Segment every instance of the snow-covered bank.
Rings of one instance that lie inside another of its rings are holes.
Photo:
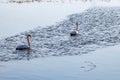
[[[57,57],[41,58],[33,59],[28,61],[26,60],[16,61],[4,62],[0,62],[0,80],[119,80],[120,78],[119,73],[120,75],[120,62],[119,64],[120,56],[120,45],[118,45],[116,46],[109,47],[102,49],[100,49],[96,51],[92,52],[89,54],[85,54],[81,56],[71,56]]]
[[[3,38],[11,36],[24,31],[29,30],[30,30],[37,27],[37,26],[46,27],[49,25],[57,24],[55,23],[63,20],[67,18],[65,17],[68,16],[70,14],[79,13],[89,8],[96,6],[119,6],[120,1],[113,0],[109,2],[108,2],[101,0],[94,0],[90,1],[82,0],[84,1],[74,0],[66,0],[65,1],[64,3],[60,3],[64,1],[64,0],[63,0],[59,0],[60,2],[57,2],[57,3],[52,0],[53,2],[46,2],[46,0],[42,1],[44,2],[37,3],[39,2],[29,3],[24,3],[20,4],[14,3],[1,3],[0,1],[0,39]],[[7,0],[3,0],[1,1],[5,1]],[[52,1],[51,0],[47,0],[50,1]],[[72,2],[69,2],[70,1]]]
[[[12,4],[10,3],[6,4],[0,3],[0,39],[3,38],[11,36],[16,34],[22,32],[29,30],[30,30],[39,26],[41,26],[41,28],[46,27],[49,25],[57,24],[55,23],[65,19],[67,15],[74,14],[72,13],[76,13],[86,10],[84,9],[88,9],[91,5],[91,3],[64,3],[66,4],[60,3],[30,3],[26,4],[28,3],[18,4]]]
[[[0,41],[0,51],[1,49],[0,56],[0,60],[2,61],[6,61],[16,59],[21,59],[21,57],[20,57],[14,52],[16,47],[18,44],[20,42],[26,44],[25,35],[28,34],[28,33],[32,35],[31,45],[33,50],[32,49],[31,55],[28,56],[32,58],[35,57],[57,56],[70,55],[78,55],[85,54],[92,51],[97,50],[95,49],[108,46],[112,46],[117,44],[120,43],[120,36],[119,38],[120,32],[120,8],[114,7],[108,8],[110,7],[102,8],[104,7],[100,8],[99,7],[97,8],[93,8],[89,9],[84,12],[83,13],[70,15],[68,19],[61,22],[59,24],[50,26],[46,28],[41,29],[39,27],[33,30],[17,35],[4,39]],[[80,36],[76,37],[70,37],[69,34],[74,28],[75,24],[75,22],[78,22],[79,24],[79,28]],[[22,57],[25,58],[27,57]]]

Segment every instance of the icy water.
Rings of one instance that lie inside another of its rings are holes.
[[[110,47],[103,49],[98,50],[89,54],[85,54],[81,56],[73,56],[57,57],[41,58],[29,60],[14,61],[6,62],[0,62],[0,80],[119,80],[120,78],[119,73],[120,75],[120,63],[119,65],[120,53],[119,55],[120,50],[119,48],[120,46],[113,46],[115,47]]]

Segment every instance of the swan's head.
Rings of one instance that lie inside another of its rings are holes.
[[[31,37],[31,35],[29,34],[27,34],[27,37]]]
[[[76,22],[76,26],[78,26],[78,22]]]

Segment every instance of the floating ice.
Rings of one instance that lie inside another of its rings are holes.
[[[39,27],[33,30],[22,33],[11,37],[6,38],[0,41],[0,61],[6,61],[10,60],[19,59],[19,56],[16,56],[19,54],[16,54],[15,49],[18,43],[20,42],[24,44],[26,44],[26,42],[25,35],[29,33],[30,34],[32,35],[31,43],[32,49],[31,54],[31,58],[38,57],[56,56],[73,55],[79,55],[88,53],[102,47],[111,46],[115,45],[118,43],[120,43],[120,36],[119,38],[120,32],[120,8],[116,7],[112,8],[114,7],[108,8],[110,7],[96,7],[98,8],[93,8],[89,9],[82,13],[70,15],[68,19],[61,22],[56,25],[49,26],[46,28],[41,29]],[[75,37],[71,37],[69,36],[71,31],[73,30],[76,22],[78,22],[79,26],[79,30],[80,36]],[[23,59],[25,58],[24,56]]]

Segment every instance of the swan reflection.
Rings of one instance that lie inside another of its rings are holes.
[[[32,57],[31,50],[24,50],[22,51],[17,51],[18,59],[25,59],[30,60]]]

